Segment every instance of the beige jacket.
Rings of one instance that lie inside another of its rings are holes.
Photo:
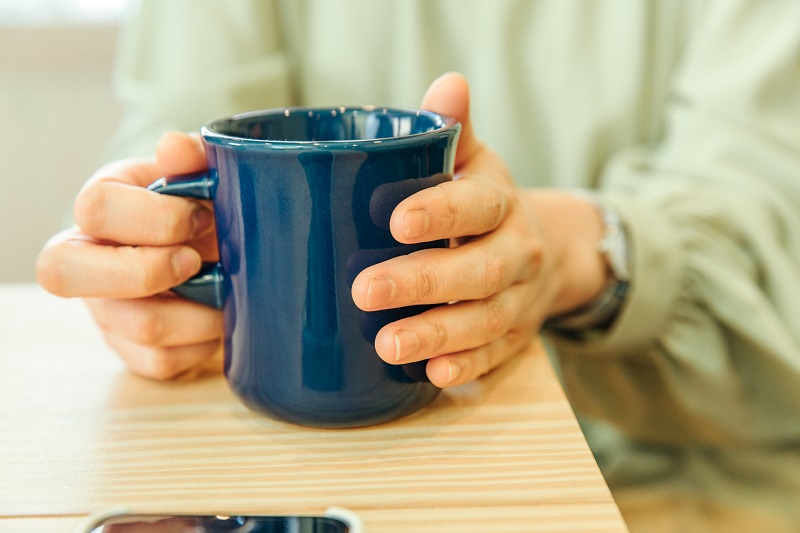
[[[471,80],[476,133],[505,158],[521,186],[595,187],[620,210],[630,230],[633,253],[633,285],[619,319],[608,335],[581,343],[552,337],[553,359],[599,463],[632,528],[656,509],[667,509],[666,521],[682,531],[715,527],[730,531],[770,523],[770,531],[791,530],[800,520],[800,3],[796,0],[662,0],[402,0],[285,0],[145,0],[132,13],[121,42],[115,86],[127,110],[110,156],[150,153],[158,136],[167,128],[196,129],[206,120],[239,111],[288,105],[349,104],[417,105],[429,82],[447,70],[461,71]]]

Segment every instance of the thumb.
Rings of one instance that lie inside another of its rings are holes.
[[[456,168],[462,166],[481,146],[479,142],[474,135],[469,112],[470,104],[469,84],[464,76],[458,73],[451,72],[443,75],[433,81],[422,100],[421,108],[457,119],[462,125],[462,129],[458,144],[456,155]]]

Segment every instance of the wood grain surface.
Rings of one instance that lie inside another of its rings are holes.
[[[231,395],[221,374],[210,374],[188,382],[156,382],[130,375],[102,341],[81,301],[55,299],[32,285],[0,285],[0,414],[4,423],[0,438],[0,531],[69,531],[88,513],[120,505],[137,511],[315,514],[334,504],[351,509],[362,517],[369,532],[560,531],[625,531],[625,526],[543,351],[535,345],[523,356],[477,382],[443,392],[432,405],[409,417],[381,426],[344,430],[319,430],[300,427],[251,413]]]

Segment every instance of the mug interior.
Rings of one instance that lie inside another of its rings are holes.
[[[369,107],[339,107],[314,109],[302,108],[290,108],[241,114],[215,121],[207,125],[205,129],[213,134],[242,139],[282,142],[347,142],[405,137],[439,130],[449,125],[446,119],[440,115],[428,111]]]

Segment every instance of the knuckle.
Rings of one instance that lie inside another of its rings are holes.
[[[101,234],[106,225],[108,212],[106,208],[108,200],[105,188],[99,183],[87,185],[78,195],[73,206],[73,214],[77,225],[87,233],[96,235]]]
[[[507,352],[508,356],[509,357],[517,355],[525,350],[532,342],[532,336],[524,331],[515,331],[509,333],[507,336],[509,348]]]
[[[475,379],[488,373],[491,369],[490,358],[488,350],[488,347],[484,347],[475,351],[471,355],[470,360],[472,368],[472,378]]]
[[[508,312],[503,304],[495,298],[489,298],[483,302],[485,318],[485,329],[492,339],[498,338],[508,331],[510,322]]]
[[[437,292],[438,285],[436,272],[432,266],[423,264],[420,268],[415,279],[412,296],[414,300],[421,303],[426,302],[431,302],[434,298]]]
[[[527,272],[526,273],[527,277],[532,278],[536,276],[541,272],[544,265],[545,265],[545,261],[543,248],[539,245],[537,245],[530,254],[529,260],[525,262]]]
[[[182,370],[177,364],[175,359],[168,348],[150,348],[143,351],[140,361],[142,374],[153,379],[163,381],[173,378],[179,374]]]
[[[526,278],[532,278],[541,270],[544,260],[544,246],[538,239],[534,239],[526,236],[520,236],[519,240],[521,253],[520,261],[522,265],[519,270],[519,276]]]
[[[494,228],[500,225],[505,216],[505,208],[503,199],[501,195],[490,195],[485,206],[486,225],[491,228]]]
[[[430,340],[430,348],[432,352],[437,353],[446,345],[450,336],[448,332],[448,329],[444,323],[440,320],[437,319],[432,321],[431,325],[432,329],[432,336]]]
[[[128,324],[129,331],[133,341],[143,345],[156,345],[163,339],[164,333],[164,320],[162,314],[150,309],[150,312],[138,312],[129,317]]]
[[[122,254],[129,256],[126,258],[129,265],[129,271],[128,282],[131,290],[137,293],[141,293],[145,295],[151,295],[160,292],[159,280],[156,270],[147,263],[141,260],[141,258],[132,257],[135,253],[135,248],[129,247],[121,247]]]
[[[484,294],[487,296],[495,294],[504,287],[508,273],[509,267],[508,259],[495,252],[489,256],[484,265],[483,282]]]
[[[460,216],[458,207],[448,194],[445,188],[440,185],[434,188],[439,191],[441,197],[441,201],[443,205],[443,209],[439,210],[439,224],[441,225],[443,232],[449,234],[458,226]]]
[[[163,197],[158,197],[157,209],[152,219],[154,236],[158,242],[165,243],[175,242],[184,240],[183,221],[180,213],[165,202]]]

